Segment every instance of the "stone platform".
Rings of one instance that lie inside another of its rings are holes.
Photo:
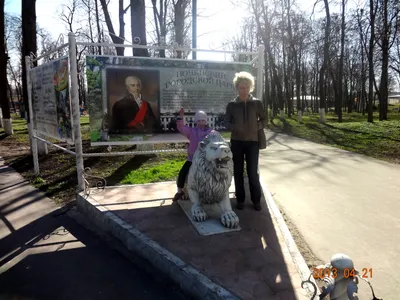
[[[244,211],[235,210],[240,219],[240,230],[236,231],[209,235],[200,235],[180,205],[171,201],[176,191],[176,182],[111,187],[107,187],[103,190],[92,189],[88,197],[81,193],[78,197],[78,208],[82,211],[96,224],[122,241],[128,249],[146,259],[180,285],[182,289],[197,299],[302,299],[310,299],[310,284],[305,290],[301,286],[301,280],[299,269],[295,264],[274,216],[270,212],[270,207],[263,197],[262,202],[262,211],[255,211],[250,201],[246,199]],[[230,192],[234,191],[233,183]],[[235,203],[232,198],[233,208]]]

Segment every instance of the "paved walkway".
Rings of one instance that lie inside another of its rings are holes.
[[[241,299],[248,300],[262,299],[269,300],[304,300],[309,299],[306,290],[301,287],[301,278],[298,270],[285,243],[285,240],[273,215],[269,210],[264,198],[262,202],[263,210],[258,212],[253,209],[249,199],[246,204],[244,210],[235,212],[239,215],[241,231],[204,236],[198,233],[178,203],[173,203],[171,197],[176,193],[176,182],[171,182],[158,183],[117,187],[108,187],[104,191],[94,192],[89,196],[96,202],[92,205],[104,214],[108,215],[111,211],[125,222],[132,225],[138,230],[178,257],[187,264],[194,266],[197,270]],[[234,184],[229,191],[234,192]]]
[[[297,227],[315,254],[324,261],[329,262],[332,255],[339,252],[344,253],[353,258],[356,269],[373,268],[373,277],[370,278],[377,296],[386,299],[399,299],[400,291],[399,272],[400,268],[400,165],[391,164],[331,147],[321,145],[284,135],[268,132],[269,147],[260,153],[260,173],[276,202]],[[361,282],[360,287],[360,299],[372,299],[367,283]]]
[[[0,157],[0,299],[97,299],[185,299],[170,286],[166,287],[162,284],[154,280],[153,276],[135,267],[117,251],[113,250],[91,233],[80,226],[61,209],[28,183],[14,170],[4,165]]]

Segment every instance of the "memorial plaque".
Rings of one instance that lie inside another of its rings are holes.
[[[190,126],[194,126],[194,115],[197,110],[202,110],[207,113],[209,126],[217,130],[224,130],[223,119],[227,104],[236,97],[236,91],[233,83],[233,79],[236,73],[242,71],[252,72],[252,65],[232,62],[214,62],[134,57],[87,56],[86,68],[91,135],[91,145],[102,144],[126,144],[157,143],[161,140],[167,140],[171,142],[178,142],[182,140],[174,125],[175,118],[178,114],[181,107],[185,108],[185,123]],[[158,135],[167,135],[166,139],[160,139]]]

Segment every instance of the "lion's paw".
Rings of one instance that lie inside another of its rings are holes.
[[[239,219],[238,217],[234,211],[228,211],[221,215],[221,222],[225,227],[230,228],[237,228],[239,225]]]
[[[207,219],[207,215],[203,208],[199,205],[193,205],[191,209],[192,216],[195,221],[200,222],[205,221]]]

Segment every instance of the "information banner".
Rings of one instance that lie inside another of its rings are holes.
[[[237,63],[163,59],[136,57],[86,56],[86,72],[91,134],[91,144],[134,144],[185,141],[177,133],[175,117],[179,115],[179,111],[182,106],[185,111],[185,123],[190,126],[194,126],[194,115],[197,110],[202,110],[207,113],[209,126],[219,130],[223,130],[223,117],[228,103],[236,97],[236,91],[232,81],[236,73],[242,71],[252,72],[251,65]]]
[[[45,63],[30,70],[30,76],[32,84],[32,94],[33,120],[34,128],[40,133],[48,137],[73,144],[72,123],[71,104],[69,94],[69,82],[68,57],[64,57],[57,60]]]

